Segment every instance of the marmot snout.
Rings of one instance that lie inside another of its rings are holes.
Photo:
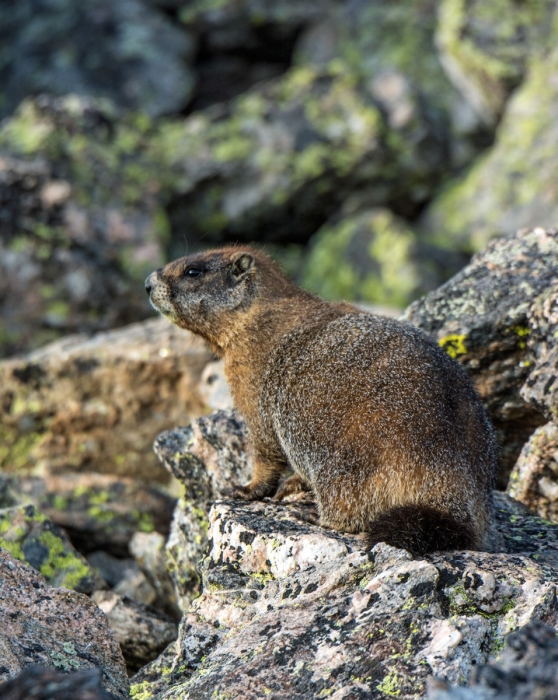
[[[316,496],[322,525],[350,532],[368,531],[370,545],[382,540],[418,554],[439,549],[485,547],[490,518],[497,451],[493,431],[469,377],[433,340],[412,326],[365,312],[349,304],[325,302],[295,286],[268,257],[247,247],[230,247],[178,259],[149,276],[145,284],[153,306],[172,322],[205,338],[222,358],[236,405],[248,424],[253,455],[253,478],[247,486],[236,488],[236,495],[250,500],[275,494],[283,471],[290,468],[296,473],[280,489],[279,497],[299,488],[310,488]]]

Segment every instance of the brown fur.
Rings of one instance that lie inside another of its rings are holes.
[[[281,489],[278,497],[300,489],[304,483],[315,492],[322,525],[350,532],[369,530],[372,544],[380,538],[418,553],[446,547],[484,547],[492,508],[491,498],[497,450],[491,427],[467,374],[425,334],[404,323],[366,313],[352,305],[328,303],[297,288],[268,257],[247,247],[230,247],[178,259],[148,277],[146,284],[153,305],[174,323],[204,337],[223,360],[235,403],[248,424],[253,450],[253,478],[247,486],[237,488],[234,494],[250,500],[273,495],[286,468],[296,472],[296,478]],[[195,278],[188,275],[192,267],[202,273]]]

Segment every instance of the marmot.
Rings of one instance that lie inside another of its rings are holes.
[[[329,303],[298,288],[267,256],[249,247],[233,246],[181,258],[152,273],[145,282],[152,305],[170,321],[205,338],[224,363],[236,406],[247,422],[253,453],[253,476],[249,484],[233,491],[238,498],[257,499],[275,494],[284,471],[290,468],[296,473],[280,488],[277,498],[302,487],[315,492],[322,526],[350,532],[368,531],[370,547],[380,541],[420,554],[436,550],[485,548],[491,513],[497,451],[493,430],[466,371],[423,332],[407,324],[366,312],[348,303]]]

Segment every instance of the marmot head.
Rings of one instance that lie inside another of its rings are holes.
[[[268,257],[248,247],[229,247],[203,253],[198,253],[175,260],[148,276],[145,285],[152,306],[175,324],[200,335],[218,346],[230,333],[242,323],[257,299],[276,298],[292,294],[297,289]]]

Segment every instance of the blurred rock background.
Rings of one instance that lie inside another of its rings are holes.
[[[556,3],[548,0],[482,2],[470,0],[311,0],[123,0],[115,4],[105,0],[12,0],[0,4],[0,259],[0,357],[28,351],[68,333],[106,330],[151,316],[142,288],[144,274],[167,260],[193,250],[231,241],[252,242],[266,247],[300,283],[325,296],[402,307],[450,277],[490,239],[532,225],[552,226],[557,223],[558,68]]]

